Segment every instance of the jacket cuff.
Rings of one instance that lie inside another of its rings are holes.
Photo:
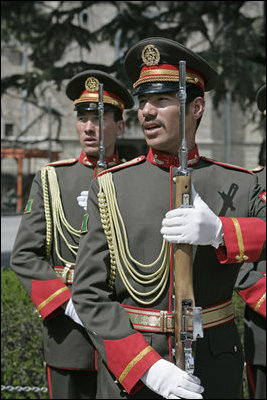
[[[42,318],[44,319],[51,315],[57,309],[65,302],[71,298],[71,292],[69,288],[64,284],[60,278],[55,279],[42,281],[32,280],[32,287],[31,298],[35,305]]]
[[[147,342],[141,333],[137,332],[125,338],[117,340],[105,340],[104,343],[106,352],[108,369],[115,375],[117,380],[124,388],[128,394],[134,393],[141,388],[140,379],[147,370],[157,361],[162,358]],[[119,353],[122,357],[117,357]]]
[[[238,293],[243,300],[245,301],[248,306],[256,312],[263,316],[265,319],[266,317],[266,276],[267,275],[263,274],[263,277],[257,281],[254,285],[242,290],[239,290]]]
[[[257,261],[260,257],[266,237],[266,222],[257,218],[243,218],[221,217],[220,218],[222,222],[225,246],[222,246],[215,250],[218,258],[221,264],[233,263],[252,262]]]

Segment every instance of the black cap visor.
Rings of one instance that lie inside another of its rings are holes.
[[[98,111],[98,103],[94,102],[82,102],[75,105],[74,111],[78,111],[76,112],[83,111]],[[104,111],[120,111],[119,108],[118,108],[106,103],[104,103]]]
[[[175,91],[179,92],[179,82],[151,82],[149,83],[144,83],[137,87],[133,94],[138,96],[146,94],[161,93],[171,92]]]

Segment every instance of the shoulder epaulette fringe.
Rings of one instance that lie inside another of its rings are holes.
[[[99,173],[97,176],[98,177],[108,172],[111,172],[116,171],[120,169],[124,168],[138,164],[146,159],[147,158],[143,155],[141,156],[139,156],[131,160],[125,162],[119,165],[115,166],[111,168],[109,168]]]
[[[252,175],[253,175],[253,172],[249,170],[242,167],[231,164],[229,164],[214,160],[210,158],[203,156],[201,156],[200,159],[201,159],[210,163],[211,163],[222,166],[226,168],[233,169],[248,173]]]
[[[69,159],[61,160],[45,164],[47,165],[45,166],[56,166],[72,164],[78,161],[78,158],[71,158]]]

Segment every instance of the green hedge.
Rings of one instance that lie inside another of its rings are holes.
[[[40,387],[47,387],[45,373],[45,368],[43,364],[42,337],[42,321],[31,300],[14,273],[11,269],[5,269],[1,268],[1,309],[2,329],[1,352],[1,385]],[[243,344],[244,322],[244,303],[236,293],[234,293],[233,300],[235,311],[237,325]],[[13,392],[3,391],[1,398],[6,399],[45,399],[49,398],[48,393]],[[245,373],[244,374],[244,399],[248,399],[247,383]]]
[[[45,368],[43,362],[42,339],[42,321],[35,309],[34,305],[13,271],[10,269],[5,269],[1,268],[1,360],[1,385],[9,386],[34,387],[47,387],[45,372]],[[1,392],[1,398],[6,399],[44,399],[49,398],[48,393],[36,392],[12,392],[5,390]]]

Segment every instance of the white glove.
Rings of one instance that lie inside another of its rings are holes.
[[[182,398],[187,399],[201,399],[203,398],[201,394],[205,389],[200,385],[200,379],[193,375],[190,375],[176,366],[176,365],[170,362],[163,359],[160,359],[149,368],[146,372],[141,378],[142,382],[150,389],[154,392],[162,396],[167,399],[178,399]]]
[[[77,323],[84,327],[84,326],[79,317],[75,309],[71,298],[70,298],[66,306],[65,311],[65,315],[69,316],[72,319]]]
[[[167,212],[162,222],[162,226],[161,233],[163,234],[163,238],[168,241],[174,243],[184,243],[198,245],[211,245],[217,249],[223,242],[223,236],[222,223],[221,221],[201,198],[192,185],[193,207],[181,207]]]
[[[78,204],[79,206],[84,208],[84,210],[87,210],[87,203],[88,195],[88,191],[82,191],[78,197],[77,198]]]

